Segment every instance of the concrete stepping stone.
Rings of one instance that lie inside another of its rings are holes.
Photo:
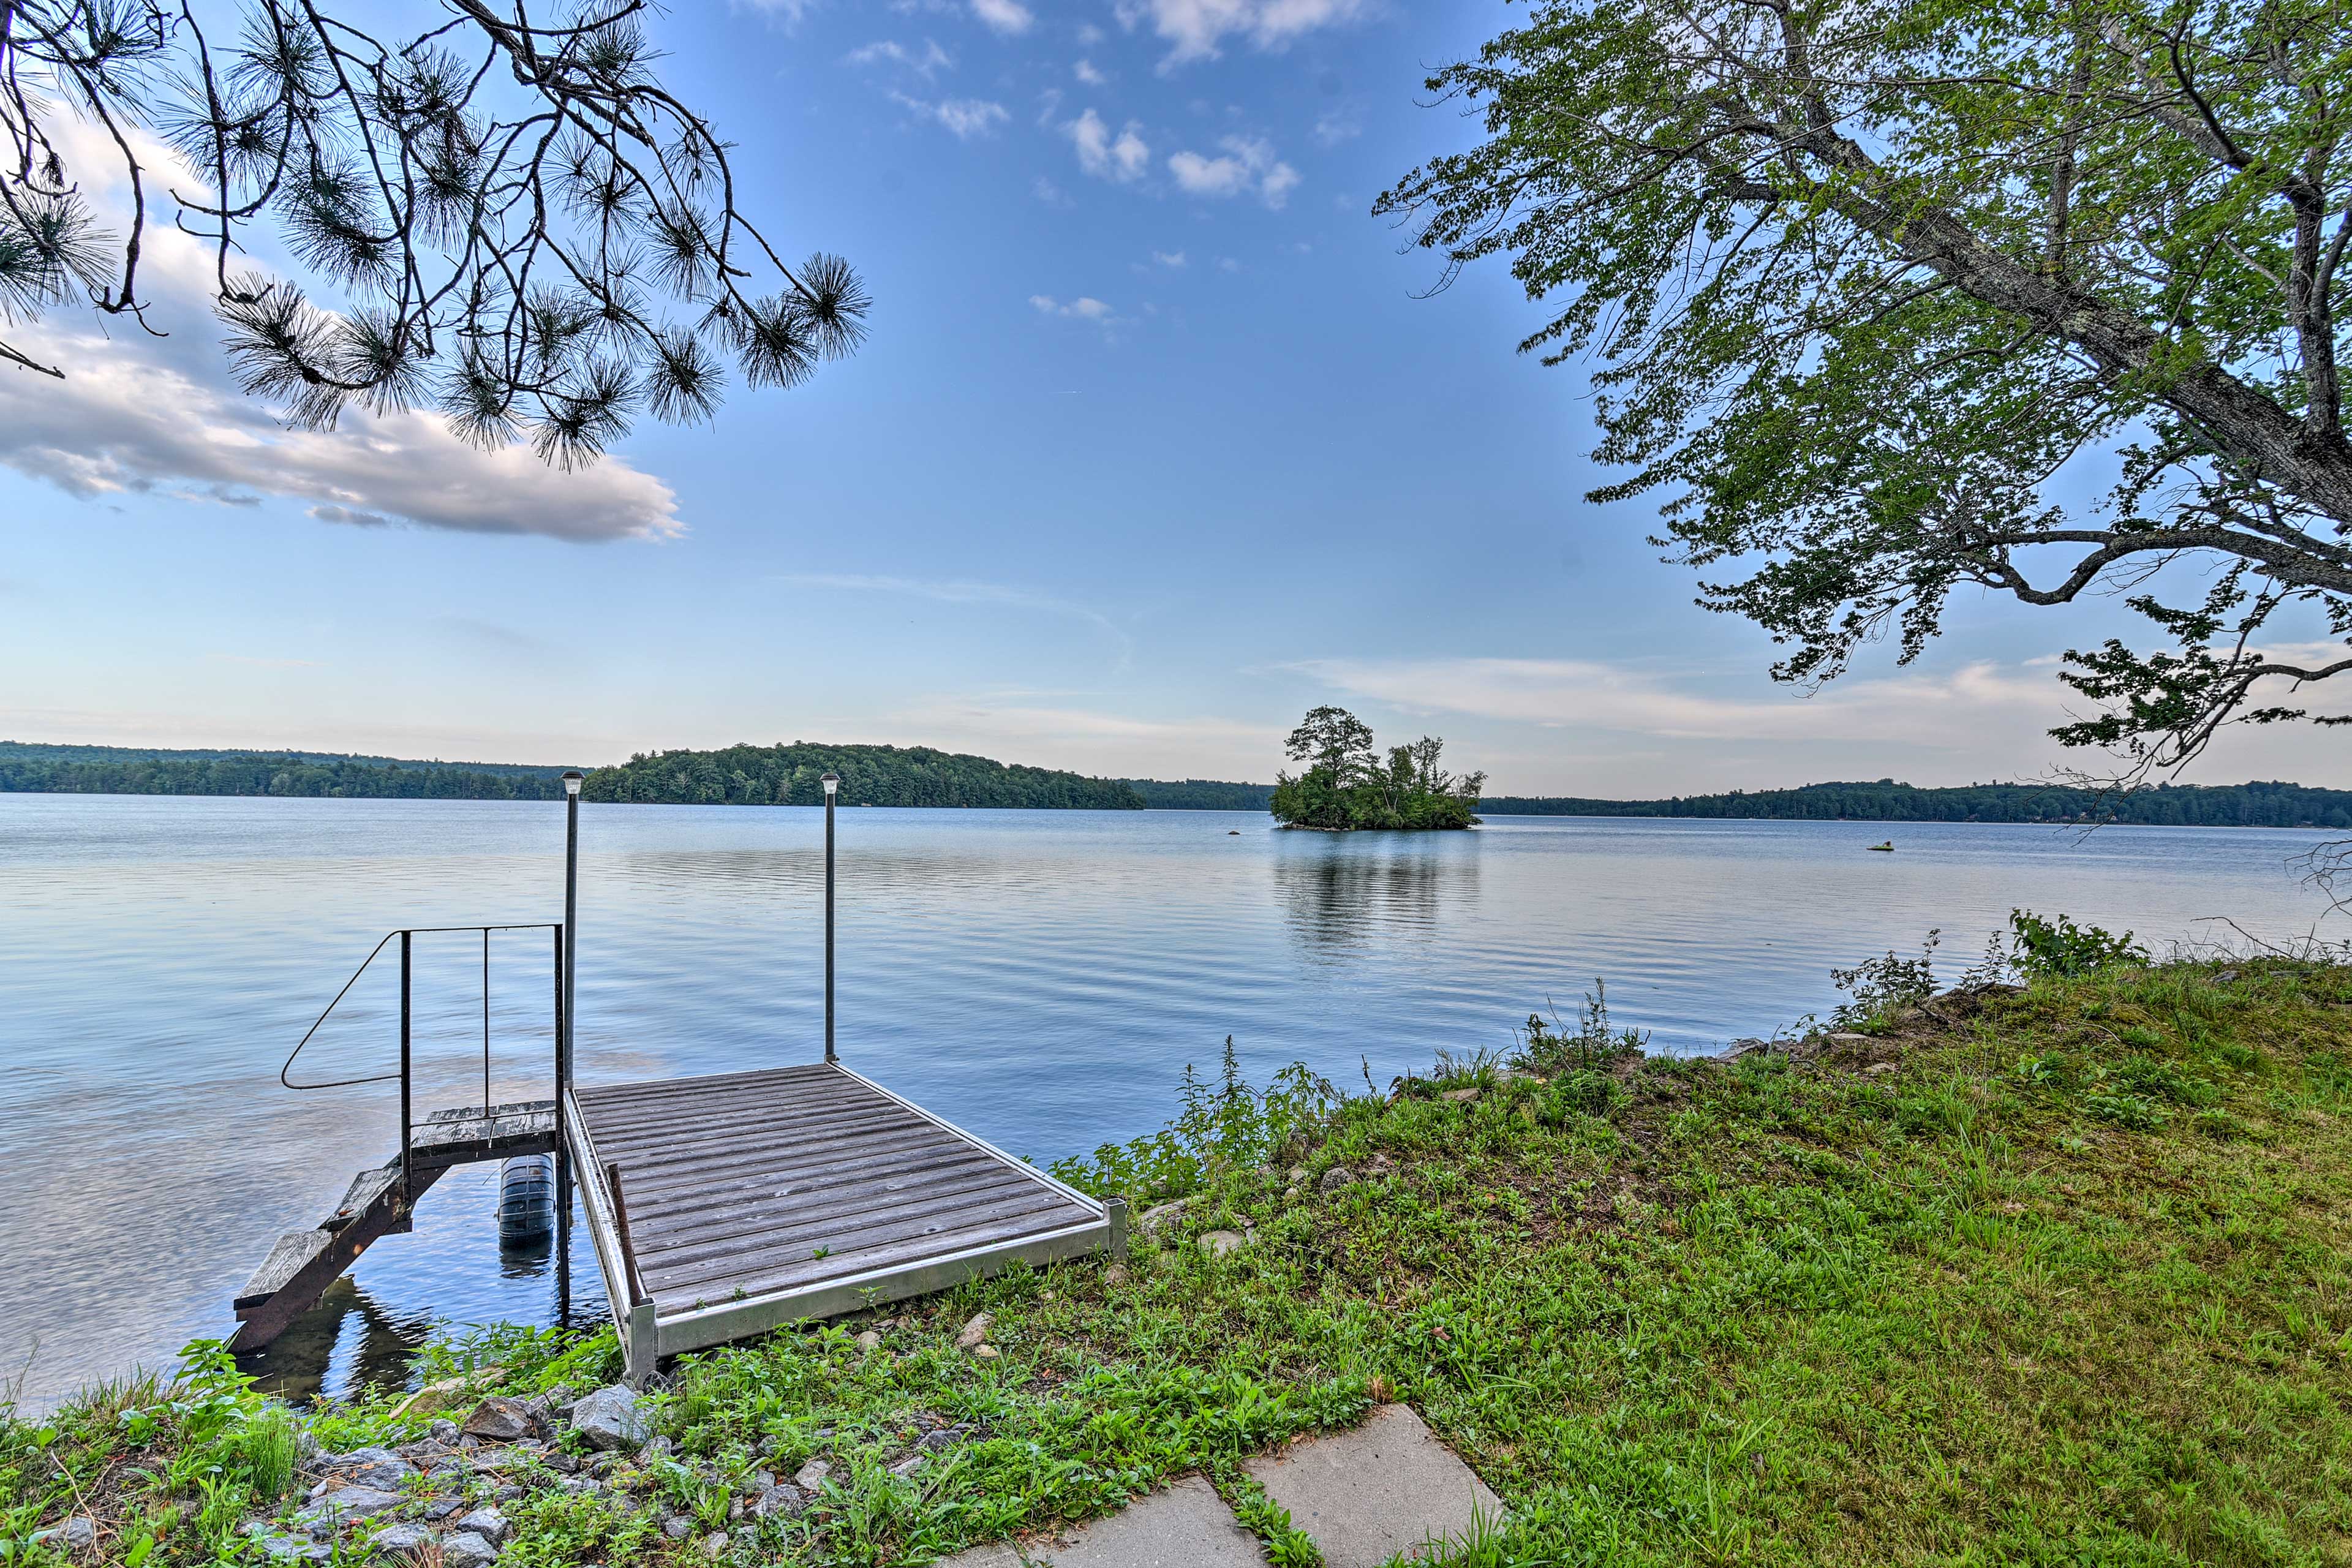
[[[1466,1537],[1479,1519],[1498,1522],[1505,1511],[1499,1500],[1464,1462],[1437,1440],[1411,1407],[1396,1405],[1382,1407],[1359,1428],[1295,1443],[1279,1456],[1248,1461],[1244,1468],[1291,1517],[1292,1524],[1317,1542],[1328,1568],[1378,1568],[1400,1552],[1424,1556],[1428,1544]]]
[[[1192,1476],[1135,1502],[1118,1513],[1064,1531],[1058,1542],[1040,1539],[1017,1549],[1008,1542],[974,1548],[945,1561],[938,1568],[1267,1568],[1259,1542],[1237,1521],[1207,1480]]]

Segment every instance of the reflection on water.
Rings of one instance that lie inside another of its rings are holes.
[[[517,1241],[503,1236],[498,1224],[496,1163],[450,1171],[420,1201],[414,1235],[379,1239],[353,1274],[342,1277],[271,1346],[238,1358],[266,1390],[295,1400],[321,1393],[347,1394],[362,1385],[397,1386],[409,1378],[409,1360],[416,1346],[443,1325],[509,1321],[589,1328],[606,1320],[608,1308],[592,1249],[568,1205],[556,1230]]]
[[[1275,886],[1293,934],[1311,954],[1327,959],[1361,951],[1377,939],[1393,937],[1409,942],[1436,933],[1450,909],[1466,904],[1476,897],[1479,867],[1476,833],[1370,832],[1349,835],[1289,832],[1270,862]]]
[[[1228,1034],[1255,1082],[1293,1059],[1353,1082],[1362,1056],[1380,1082],[1450,1049],[1507,1045],[1513,1023],[1605,977],[1615,1011],[1664,1050],[1703,1050],[1826,1009],[1830,970],[1943,928],[1956,966],[2018,905],[2137,931],[2159,946],[2222,914],[2267,937],[2299,936],[2317,911],[2286,864],[2313,837],[2262,830],[2109,829],[2092,835],[2024,826],[1494,818],[1475,833],[1420,836],[1284,833],[1240,814],[866,810],[841,821],[840,1045],[846,1062],[1016,1153],[1045,1161],[1160,1125],[1185,1064],[1210,1068]],[[552,920],[561,912],[562,808],[541,803],[197,799],[0,795],[0,1368],[37,1401],[229,1328],[228,1300],[280,1233],[314,1225],[352,1177],[397,1148],[396,1085],[292,1095],[276,1087],[278,1062],[388,928]],[[579,1071],[586,1083],[808,1062],[822,1054],[822,813],[814,809],[592,805],[583,811]],[[420,1203],[414,1234],[383,1238],[268,1367],[290,1390],[399,1374],[401,1350],[435,1324],[562,1321],[567,1310],[555,1258],[499,1249],[496,1166],[452,1171]],[[418,946],[420,1108],[481,1099],[479,943]],[[550,947],[520,935],[493,944],[493,1100],[547,1094]],[[396,963],[367,977],[320,1047],[319,1068],[376,1071],[396,1059]],[[602,1282],[578,1226],[568,1252],[571,1319],[603,1318]]]

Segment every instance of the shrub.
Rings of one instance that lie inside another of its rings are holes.
[[[1546,1078],[1568,1072],[1598,1068],[1621,1058],[1643,1053],[1650,1036],[1635,1028],[1618,1029],[1612,1025],[1606,1002],[1605,983],[1596,977],[1594,992],[1586,993],[1576,1029],[1571,1034],[1556,1016],[1549,1022],[1538,1013],[1528,1016],[1523,1044],[1513,1058],[1513,1065]]]
[[[1214,1084],[1204,1081],[1189,1063],[1179,1093],[1181,1109],[1163,1130],[1120,1144],[1104,1143],[1090,1156],[1075,1156],[1055,1162],[1049,1169],[1060,1179],[1097,1196],[1121,1195],[1143,1203],[1190,1194],[1224,1173],[1263,1163],[1296,1135],[1325,1121],[1346,1098],[1329,1082],[1297,1061],[1276,1072],[1266,1089],[1255,1089],[1243,1079],[1232,1036],[1224,1041],[1221,1076]]]
[[[2095,925],[2078,925],[2063,914],[2046,919],[2017,908],[2010,918],[2013,936],[2012,959],[2018,969],[2029,977],[2076,977],[2115,965],[2144,966],[2151,960],[2147,950],[2132,941],[2131,931],[2117,936]]]
[[[1896,1011],[1924,1002],[1934,994],[1933,961],[1941,932],[1932,929],[1926,937],[1918,958],[1904,958],[1890,951],[1882,957],[1865,961],[1850,969],[1831,971],[1836,987],[1850,994],[1852,1000],[1838,1006],[1832,1017],[1833,1026],[1843,1029],[1873,1029],[1882,1026]]]

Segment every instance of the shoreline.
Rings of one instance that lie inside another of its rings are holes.
[[[1383,1095],[1293,1076],[1068,1165],[1119,1190],[1139,1211],[1134,1258],[1024,1272],[691,1358],[667,1372],[640,1437],[607,1445],[564,1415],[613,1373],[611,1336],[510,1329],[446,1338],[421,1354],[410,1382],[440,1390],[325,1402],[288,1418],[341,1458],[289,1462],[282,1503],[258,1493],[220,1522],[229,1541],[251,1520],[289,1548],[437,1531],[445,1552],[473,1550],[424,1512],[428,1496],[498,1510],[507,1551],[621,1565],[838,1559],[863,1499],[897,1499],[878,1541],[898,1554],[946,1552],[1117,1510],[1136,1491],[1199,1474],[1272,1542],[1240,1460],[1409,1404],[1510,1507],[1503,1560],[1570,1551],[1590,1531],[1674,1560],[1690,1546],[1673,1521],[1704,1502],[1822,1563],[1885,1562],[1930,1527],[1944,1540],[2095,1554],[2113,1512],[2097,1501],[2117,1481],[2230,1508],[2300,1551],[2352,1511],[2347,1482],[2307,1455],[2352,1441],[2341,1346],[2318,1324],[2352,1278],[2352,969],[2275,957],[2035,976],[2027,988],[1950,991],[1715,1060],[1638,1056],[1603,1017],[1494,1053],[1441,1058]],[[0,1424],[0,1486],[44,1530],[89,1517],[92,1551],[112,1563],[158,1508],[181,1507],[146,1562],[211,1561],[194,1509],[138,1489],[185,1455],[229,1441],[160,1409],[160,1387],[97,1389],[88,1415],[58,1415],[41,1465],[22,1418]],[[359,1485],[357,1450],[386,1447],[418,1479],[339,1523],[303,1494]],[[2190,1258],[2235,1332],[2160,1309]],[[247,1412],[238,1431],[280,1420],[213,1369],[209,1397]],[[2226,1462],[2201,1451],[2200,1411],[2231,1412]],[[505,1437],[457,1441],[483,1413],[524,1406]],[[222,1474],[270,1480],[241,1449]]]

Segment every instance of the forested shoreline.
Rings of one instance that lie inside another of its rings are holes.
[[[796,742],[789,745],[742,745],[708,752],[685,750],[638,755],[626,764],[591,771],[583,787],[583,799],[646,804],[817,805],[824,801],[821,779],[827,771],[839,775],[841,805],[1144,810],[1144,798],[1120,781],[997,762],[980,756],[884,745],[825,745]]]
[[[656,804],[821,804],[820,776],[829,767],[842,775],[845,805],[1265,812],[1275,785],[1232,781],[1096,778],[917,747],[795,745],[656,752],[588,773],[587,799]],[[2106,822],[2127,826],[2352,828],[2352,792],[2274,781],[2230,785],[2158,785],[2119,794],[2036,784],[1993,784],[1934,789],[1882,780],[1643,800],[1484,795],[1476,805],[1482,814],[1720,819],[2019,823]],[[420,760],[310,752],[141,749],[0,742],[0,793],[511,800],[558,799],[562,765]]]

